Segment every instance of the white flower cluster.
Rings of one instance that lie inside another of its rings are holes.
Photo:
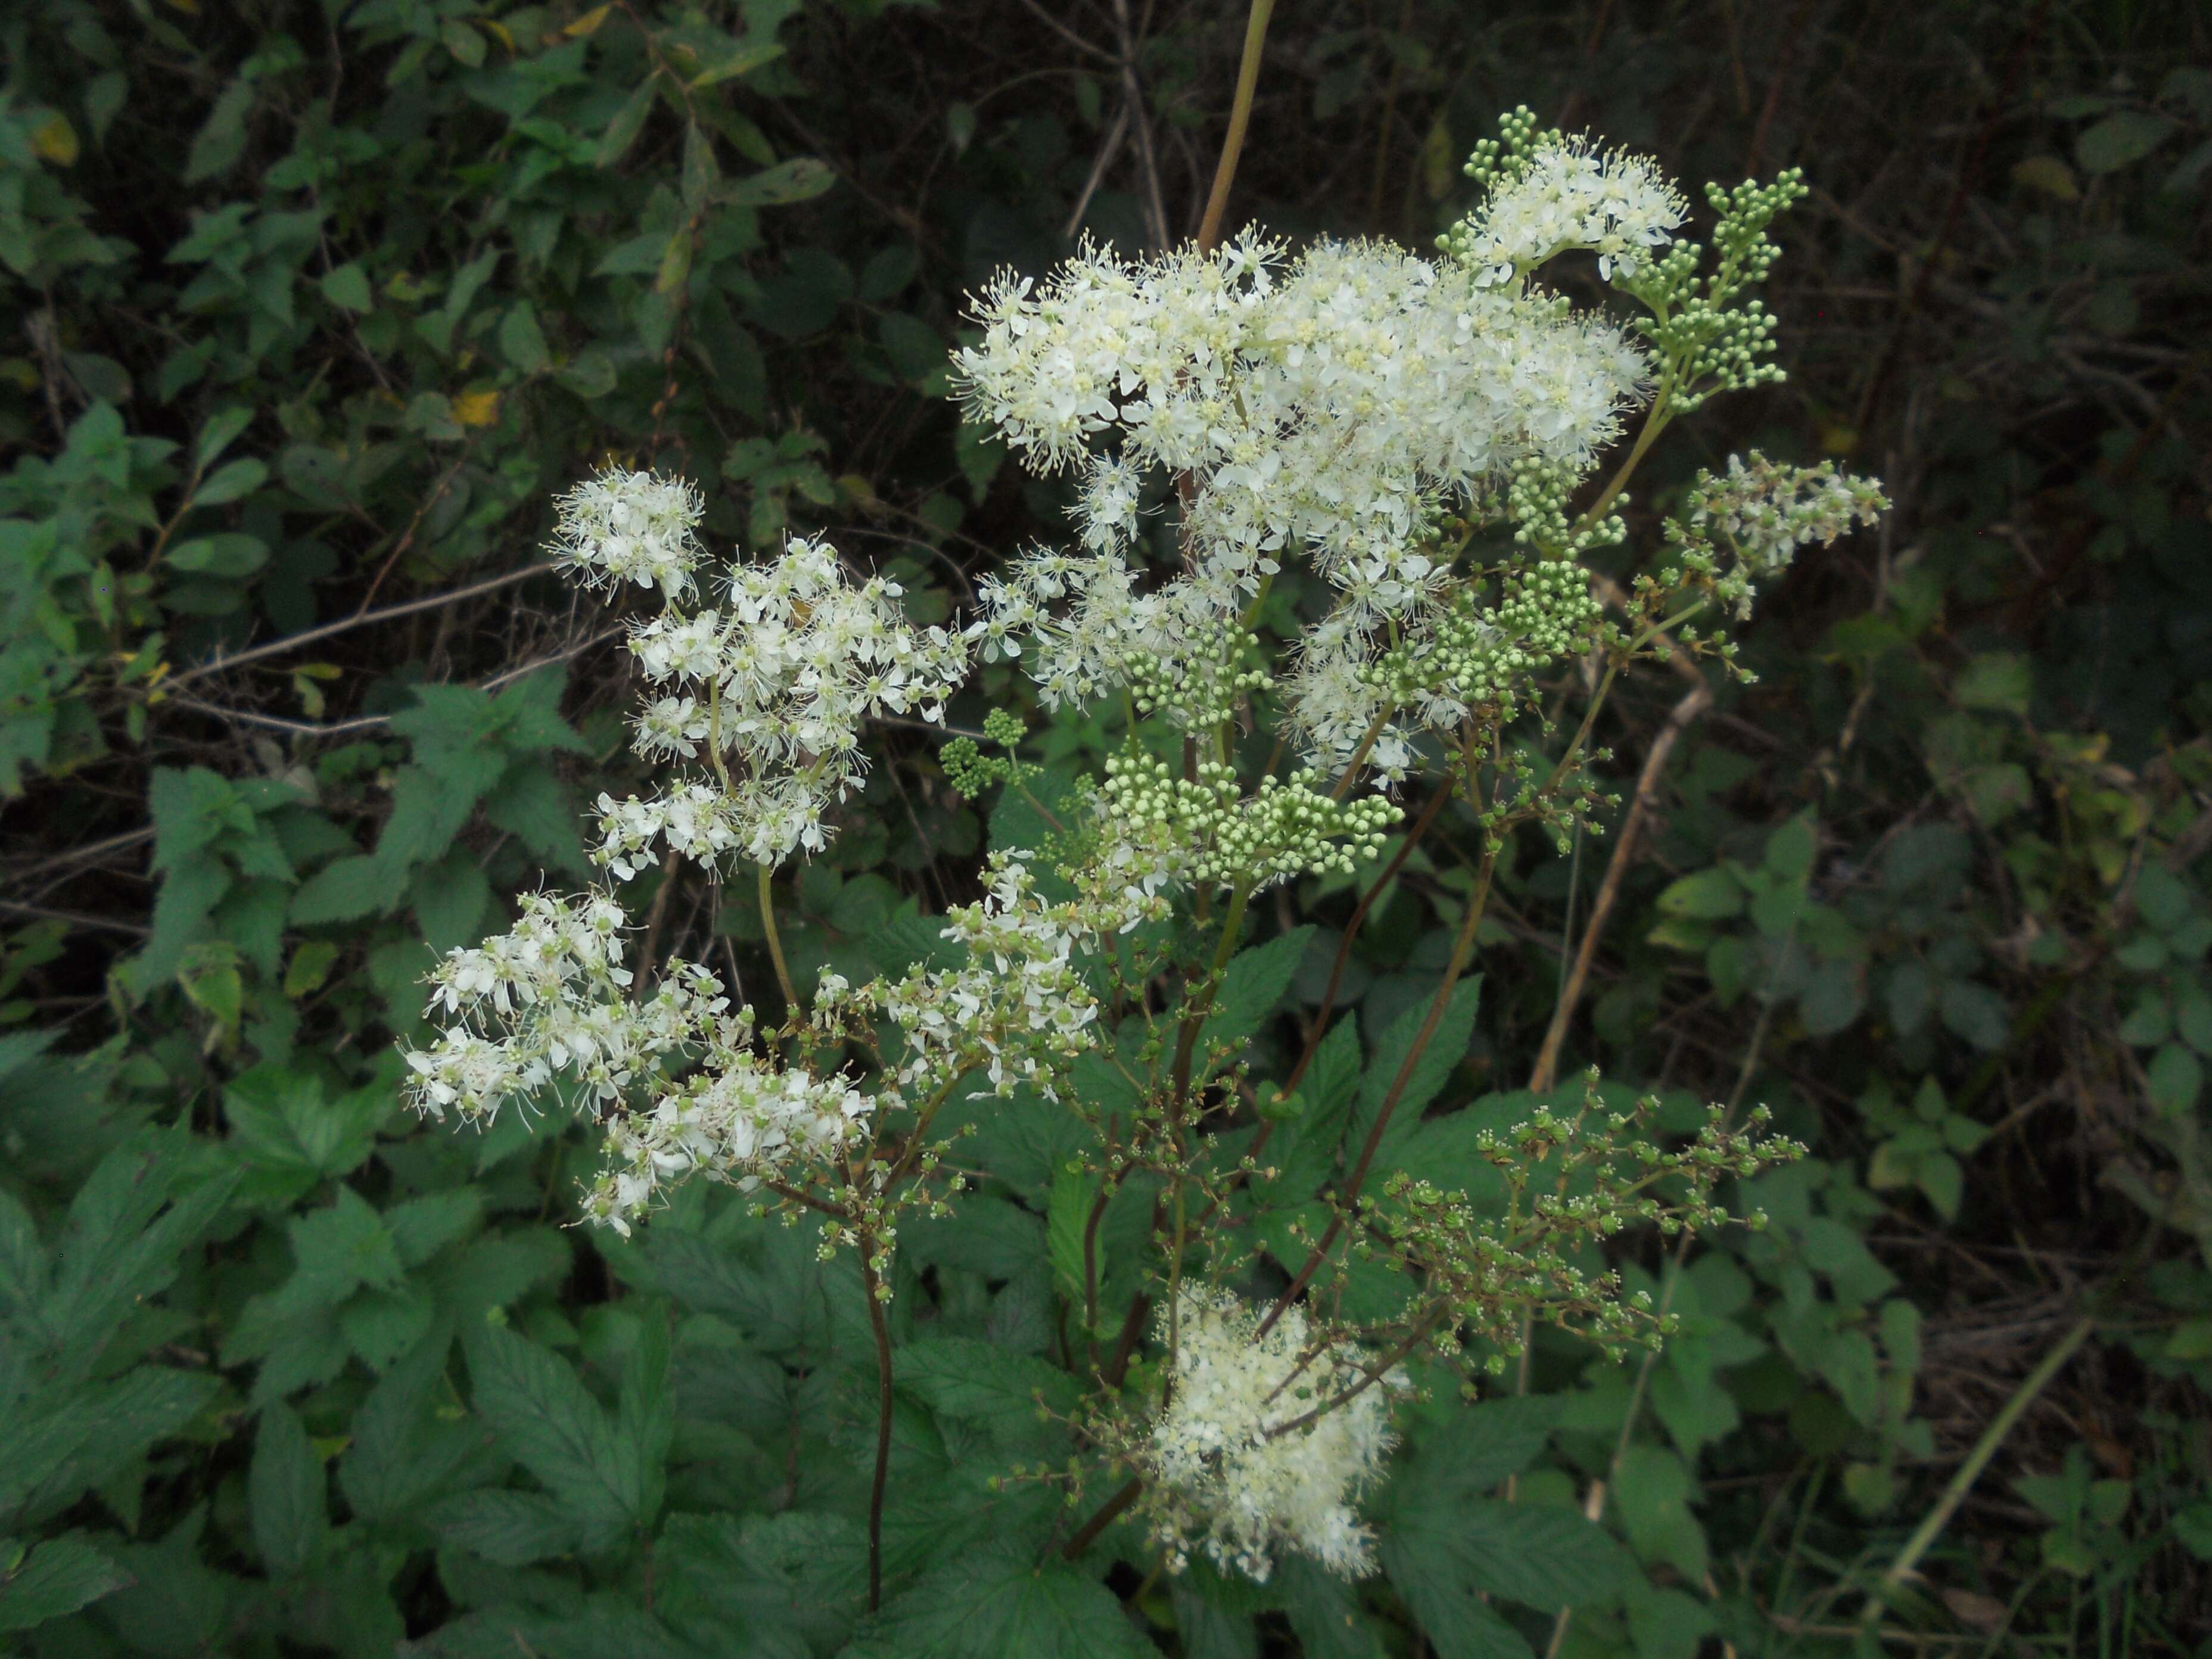
[[[1469,170],[1487,177],[1492,189],[1483,206],[1440,239],[1443,251],[1476,272],[1476,280],[1486,287],[1511,283],[1555,256],[1571,250],[1595,252],[1603,279],[1630,279],[1650,264],[1655,250],[1666,246],[1687,216],[1687,202],[1649,158],[1595,149],[1583,139],[1552,132],[1492,171],[1479,160]]]
[[[944,702],[966,678],[967,646],[942,627],[916,628],[899,608],[900,586],[879,576],[853,585],[832,546],[794,537],[775,561],[732,565],[726,573],[726,605],[691,612],[673,609],[634,629],[629,645],[645,678],[659,692],[635,720],[634,747],[649,759],[706,763],[650,799],[600,797],[599,862],[624,881],[653,861],[655,842],[709,867],[732,854],[769,865],[826,845],[825,810],[856,786],[866,765],[860,738],[863,720],[890,713],[940,721]]]
[[[1307,556],[1339,592],[1337,608],[1302,641],[1285,694],[1314,763],[1341,769],[1384,708],[1369,674],[1384,646],[1424,627],[1454,574],[1437,556],[1437,519],[1528,460],[1577,476],[1618,434],[1622,413],[1644,390],[1646,359],[1617,327],[1522,289],[1482,289],[1462,265],[1431,264],[1382,242],[1320,243],[1286,264],[1279,246],[1249,234],[1208,255],[1188,248],[1137,263],[1090,247],[1042,285],[1003,277],[976,304],[985,337],[958,357],[958,385],[969,406],[1041,473],[1078,465],[1079,553],[1034,552],[982,586],[982,615],[968,630],[987,659],[1024,655],[1049,707],[1146,682],[1198,685],[1189,708],[1209,718],[1234,680],[1208,667],[1243,637],[1242,616],[1286,556]],[[1146,478],[1158,469],[1176,475],[1182,502],[1184,567],[1169,580],[1152,584],[1135,556]],[[1373,753],[1389,775],[1408,757],[1401,732]]]
[[[1037,894],[1032,874],[1017,854],[994,854],[984,899],[947,912],[943,936],[963,946],[966,961],[956,969],[915,967],[899,981],[853,989],[832,976],[819,992],[819,1006],[880,1013],[898,1026],[904,1044],[893,1075],[907,1099],[919,1102],[939,1093],[970,1070],[983,1070],[994,1093],[1006,1095],[1024,1083],[1048,1099],[1058,1098],[1056,1079],[1062,1066],[1095,1042],[1098,1000],[1074,962],[1078,952],[1094,948],[1102,934],[1164,913],[1166,905],[1138,897],[1104,907],[1080,902],[1048,903]]]
[[[605,1125],[606,1169],[585,1198],[586,1217],[624,1234],[665,1185],[697,1173],[749,1188],[792,1165],[824,1162],[865,1127],[873,1104],[840,1074],[820,1078],[787,1068],[755,1047],[752,1010],[730,1011],[719,980],[701,965],[672,961],[653,996],[634,1003],[623,957],[623,913],[610,896],[526,896],[513,930],[448,955],[430,976],[429,1013],[448,1023],[429,1049],[408,1052],[410,1103],[420,1115],[489,1125],[508,1102],[522,1103],[540,1089]],[[672,1061],[696,1062],[679,1081]]]
[[[1341,1577],[1358,1577],[1373,1568],[1373,1534],[1358,1518],[1353,1504],[1380,1476],[1383,1460],[1395,1441],[1389,1427],[1390,1400],[1408,1386],[1397,1369],[1370,1385],[1363,1356],[1348,1344],[1313,1344],[1303,1311],[1291,1306],[1263,1337],[1257,1312],[1230,1291],[1202,1288],[1184,1291],[1176,1324],[1171,1395],[1138,1455],[1156,1483],[1148,1498],[1156,1538],[1166,1549],[1171,1570],[1181,1571],[1195,1547],[1221,1567],[1265,1582],[1283,1550],[1295,1550]]]
[[[1754,591],[1751,578],[1767,578],[1787,569],[1799,548],[1813,543],[1831,544],[1856,525],[1875,523],[1889,503],[1878,483],[1839,471],[1825,460],[1809,468],[1772,463],[1754,451],[1748,460],[1732,453],[1725,477],[1701,471],[1686,495],[1680,518],[1668,525],[1668,537],[1688,548],[1713,547],[1733,556],[1741,568],[1723,580],[1724,593],[1740,617],[1748,616]]]
[[[699,1173],[748,1191],[790,1167],[829,1164],[840,1150],[864,1134],[875,1104],[840,1073],[817,1078],[802,1070],[785,1068],[755,1048],[751,1009],[717,1023],[706,1036],[702,1065],[681,1083],[664,1091],[650,1106],[610,1120],[605,1143],[609,1165],[584,1199],[586,1217],[628,1237],[630,1221],[647,1210],[663,1187]]]
[[[538,893],[522,897],[522,916],[512,931],[449,954],[431,975],[428,1012],[449,1023],[431,1049],[407,1053],[411,1103],[419,1113],[443,1119],[450,1109],[465,1121],[489,1124],[504,1104],[550,1085],[595,1115],[609,1109],[631,1085],[654,1073],[660,1057],[696,1039],[726,1005],[719,982],[703,969],[675,963],[653,997],[639,1004],[629,1000],[630,973],[623,966],[623,910],[605,893],[576,899]]]
[[[657,587],[672,601],[688,594],[702,554],[694,535],[703,509],[697,490],[685,480],[611,468],[579,484],[559,500],[554,550],[562,567],[584,586],[593,590],[618,587],[625,583]]]

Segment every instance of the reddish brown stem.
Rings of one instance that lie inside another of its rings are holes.
[[[1142,1482],[1133,1476],[1120,1488],[1069,1538],[1060,1551],[1064,1559],[1070,1561],[1077,1560],[1106,1528],[1127,1511],[1141,1494]]]
[[[1479,923],[1485,908],[1495,864],[1495,848],[1487,846],[1450,960],[1419,1033],[1401,1062],[1364,1140],[1358,1157],[1322,1239],[1313,1247],[1289,1286],[1279,1297],[1257,1330],[1255,1340],[1265,1337],[1311,1281],[1344,1230],[1346,1215],[1351,1213],[1397,1106],[1415,1069],[1433,1039],[1458,981],[1471,958]]]
[[[878,1366],[878,1423],[871,1490],[868,1527],[868,1607],[872,1613],[881,1606],[882,1528],[893,1419],[893,1364],[888,1324],[878,1288],[880,1283],[870,1255],[875,1242],[865,1231],[860,1235],[861,1273]]]
[[[1379,895],[1396,877],[1413,849],[1431,827],[1454,791],[1447,787],[1436,791],[1382,872],[1364,894],[1340,938],[1327,988],[1309,1038],[1295,1067],[1279,1091],[1285,1099],[1296,1092],[1327,1034],[1328,1021],[1334,1011],[1351,950]]]

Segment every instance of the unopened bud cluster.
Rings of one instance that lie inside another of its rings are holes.
[[[1099,811],[1102,835],[1127,856],[1120,863],[1142,866],[1154,876],[1153,890],[1166,882],[1198,886],[1232,885],[1256,889],[1306,874],[1352,872],[1359,862],[1375,857],[1401,809],[1381,795],[1338,801],[1322,790],[1320,774],[1305,769],[1285,780],[1263,776],[1255,793],[1244,795],[1233,767],[1215,762],[1198,762],[1187,779],[1165,763],[1137,755],[1108,758]]]

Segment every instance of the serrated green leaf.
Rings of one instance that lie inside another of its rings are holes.
[[[595,165],[601,168],[610,167],[623,159],[635,141],[653,106],[659,73],[657,70],[635,89],[604,131],[594,155]]]
[[[1419,1050],[1393,1110],[1389,1134],[1394,1138],[1408,1134],[1467,1054],[1483,987],[1481,975],[1474,975],[1456,984],[1427,1042]],[[1423,998],[1402,1014],[1384,1034],[1362,1076],[1359,1095],[1347,1138],[1352,1146],[1361,1145],[1410,1055],[1414,1055],[1434,1004],[1431,996]]]
[[[642,1513],[643,1471],[634,1449],[623,1445],[605,1413],[564,1360],[550,1352],[505,1329],[489,1326],[470,1332],[465,1341],[476,1412],[497,1431],[501,1445],[568,1505],[586,1547],[605,1547],[630,1523],[650,1518]]]
[[[323,1464],[314,1453],[298,1417],[284,1404],[264,1406],[249,1475],[248,1492],[254,1540],[263,1561],[272,1576],[282,1577],[296,1572],[322,1553],[329,1535]]]
[[[449,1420],[435,1408],[446,1394],[445,1372],[452,1340],[450,1329],[442,1325],[391,1367],[365,1397],[352,1419],[350,1442],[338,1470],[341,1487],[356,1519],[379,1526],[411,1528],[440,1494],[496,1474],[489,1431],[478,1422]]]
[[[1633,1545],[1646,1559],[1669,1561],[1694,1582],[1702,1579],[1708,1559],[1704,1531],[1688,1508],[1692,1482],[1680,1459],[1672,1452],[1650,1445],[1631,1445],[1618,1462],[1613,1497]]]
[[[455,1495],[434,1505],[425,1516],[429,1526],[448,1543],[475,1553],[500,1565],[518,1566],[600,1547],[562,1499],[548,1493],[498,1490],[481,1490]]]
[[[1054,1170],[1047,1212],[1048,1245],[1056,1291],[1080,1318],[1085,1308],[1086,1284],[1085,1239],[1091,1231],[1091,1216],[1097,1197],[1100,1183],[1078,1164],[1067,1163]],[[1093,1273],[1096,1269],[1095,1242],[1092,1248]]]
[[[132,1583],[131,1576],[107,1555],[82,1538],[72,1534],[39,1542],[14,1569],[0,1574],[0,1632],[23,1631],[75,1612]]]
[[[1448,1509],[1400,1507],[1382,1540],[1383,1560],[1395,1584],[1419,1584],[1425,1603],[1440,1611],[1449,1595],[1460,1599],[1458,1613],[1486,1595],[1502,1598],[1553,1613],[1569,1607],[1602,1604],[1616,1595],[1632,1576],[1632,1565],[1612,1536],[1571,1509],[1476,1499]]]
[[[1139,1632],[1110,1590],[1056,1558],[1004,1543],[991,1543],[963,1554],[931,1572],[912,1589],[889,1602],[880,1616],[865,1622],[847,1659],[1157,1659],[1157,1650]]]
[[[1237,953],[1228,963],[1212,1008],[1205,1022],[1200,1038],[1202,1048],[1226,1048],[1238,1049],[1248,1042],[1288,990],[1316,930],[1309,925],[1291,929],[1267,942]]]
[[[1038,1420],[1040,1400],[1064,1420],[1079,1402],[1080,1387],[1066,1370],[987,1341],[945,1337],[911,1344],[896,1351],[894,1374],[897,1384],[940,1415],[978,1423],[1005,1445],[1027,1445],[1058,1434],[1054,1424]]]
[[[728,205],[751,207],[789,204],[809,199],[827,191],[836,180],[836,173],[827,164],[814,157],[795,157],[734,182],[723,193],[722,198]]]

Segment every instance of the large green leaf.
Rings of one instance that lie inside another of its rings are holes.
[[[1051,1555],[1040,1561],[1031,1550],[993,1543],[966,1553],[937,1568],[868,1622],[848,1652],[848,1659],[1157,1659],[1157,1650],[1124,1612],[1117,1597],[1091,1577]]]
[[[22,1631],[74,1612],[131,1583],[131,1576],[100,1550],[77,1535],[69,1534],[37,1544],[11,1569],[0,1565],[0,1632]],[[6,1540],[0,1540],[0,1564],[4,1564],[11,1550]]]
[[[248,1482],[253,1535],[263,1560],[273,1577],[297,1572],[322,1552],[329,1534],[324,1468],[309,1443],[299,1418],[285,1404],[273,1403],[264,1407]]]
[[[588,1547],[603,1547],[629,1526],[648,1521],[647,1470],[635,1444],[622,1436],[565,1360],[510,1331],[489,1325],[471,1332],[465,1342],[476,1411],[496,1431],[503,1448],[572,1509],[580,1536]]]
[[[893,1373],[898,1386],[920,1399],[937,1413],[982,1425],[1003,1445],[1026,1445],[1056,1437],[1059,1431],[1050,1420],[1040,1420],[1040,1404],[1064,1419],[1077,1406],[1081,1387],[1066,1370],[981,1340],[942,1338],[910,1344],[896,1352]]]

